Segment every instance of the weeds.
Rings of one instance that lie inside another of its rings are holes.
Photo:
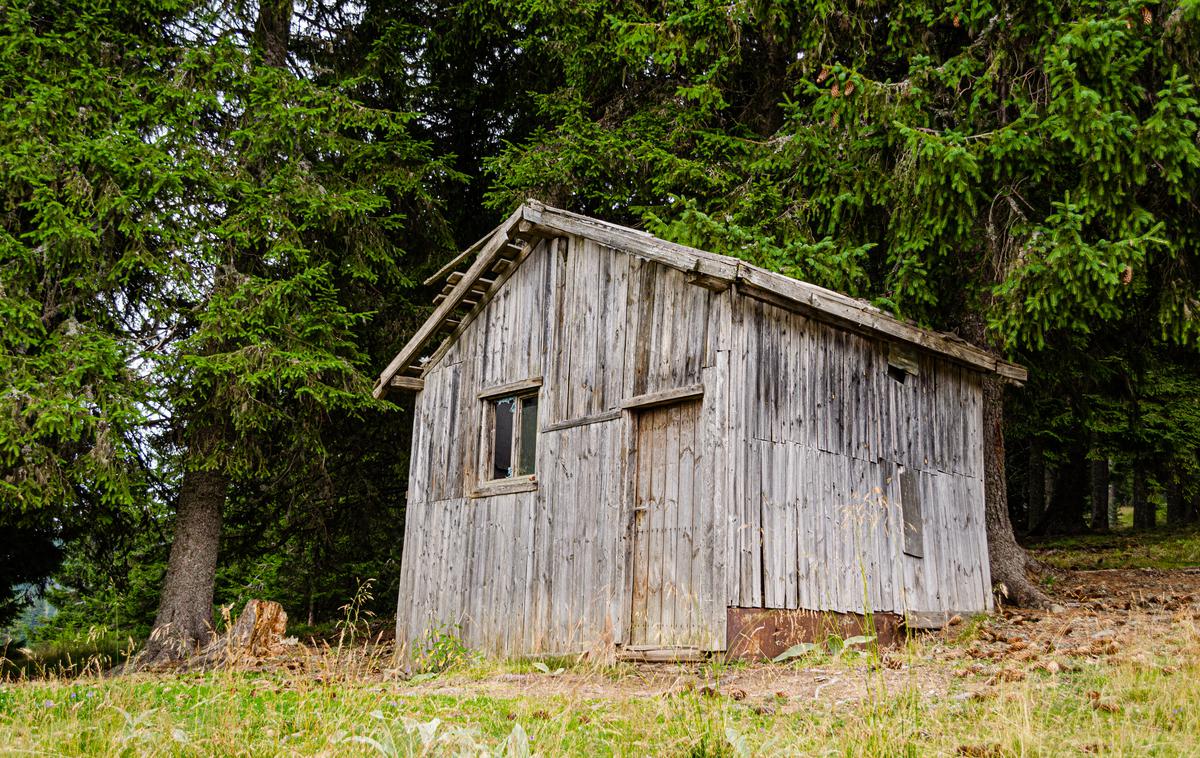
[[[372,589],[375,579],[370,578],[359,583],[355,593],[351,600],[338,609],[343,613],[343,618],[337,622],[339,649],[344,644],[354,645],[356,639],[364,633],[369,633],[369,621],[374,618],[374,613],[366,608],[374,599]]]
[[[462,642],[459,635],[460,629],[457,625],[442,624],[431,628],[417,645],[413,654],[414,672],[417,676],[428,675],[437,675],[475,660],[477,656]]]
[[[83,637],[38,643],[33,646],[13,649],[8,647],[0,648],[0,681],[40,678],[68,678],[101,673],[129,659],[135,650],[133,639],[124,638],[102,627],[92,627]]]
[[[591,680],[581,666],[537,679],[556,690],[526,692],[516,685],[501,694],[486,694],[472,686],[468,669],[458,672],[467,685],[443,691],[382,683],[377,678],[332,683],[315,678],[227,672],[172,676],[33,682],[0,688],[0,727],[6,751],[74,755],[117,753],[428,755],[540,755],[656,754],[730,756],[793,754],[883,755],[969,754],[1046,755],[1083,751],[1117,755],[1188,755],[1200,752],[1200,653],[1187,635],[1159,653],[1170,669],[1152,659],[1087,664],[1060,675],[998,683],[982,692],[965,684],[941,694],[928,691],[922,679],[902,680],[884,695],[844,701],[823,697],[801,701],[766,686],[766,696],[678,688],[657,697],[574,694]],[[738,676],[772,676],[783,667],[751,666]],[[926,666],[938,666],[933,650],[925,643],[918,653]],[[841,665],[851,667],[864,656],[843,651]]]

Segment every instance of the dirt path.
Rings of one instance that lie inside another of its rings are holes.
[[[1109,570],[1060,572],[1052,592],[1058,606],[1051,612],[1006,608],[981,622],[966,620],[937,632],[918,635],[915,645],[906,650],[885,651],[881,666],[864,655],[831,659],[825,655],[793,666],[765,664],[642,664],[590,671],[574,669],[557,673],[498,674],[481,680],[450,675],[416,685],[400,684],[398,694],[484,695],[494,697],[564,697],[574,699],[654,698],[692,689],[756,703],[759,708],[783,712],[807,707],[814,702],[856,701],[878,692],[914,687],[924,695],[943,695],[954,688],[955,679],[966,679],[967,689],[977,691],[997,682],[1024,679],[1033,669],[1055,673],[1076,668],[1083,662],[1139,660],[1150,665],[1163,640],[1197,635],[1200,619],[1200,569],[1168,571],[1146,570]]]
[[[732,698],[766,712],[789,712],[819,704],[854,702],[875,695],[914,689],[923,696],[984,697],[991,685],[1024,679],[1036,671],[1055,674],[1076,669],[1082,664],[1135,662],[1170,673],[1169,654],[1181,644],[1200,649],[1200,572],[1200,568],[1168,571],[1135,569],[1057,572],[1051,593],[1057,605],[1052,612],[1007,607],[986,618],[963,620],[937,632],[918,634],[908,647],[884,651],[878,659],[864,655],[813,655],[789,665],[708,662],[700,664],[578,664],[557,672],[512,673],[513,665],[499,664],[497,673],[483,676],[479,667],[418,682],[402,680],[390,666],[392,647],[387,643],[336,653],[328,648],[296,645],[285,656],[259,661],[246,668],[278,676],[285,682],[374,681],[399,697],[437,695],[592,700],[666,697],[688,692]]]

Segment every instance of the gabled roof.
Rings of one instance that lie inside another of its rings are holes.
[[[504,222],[425,281],[428,286],[445,279],[443,290],[435,299],[436,309],[381,374],[373,395],[381,398],[390,387],[420,389],[425,348],[455,339],[542,238],[573,234],[688,273],[694,284],[720,290],[735,284],[736,291],[852,330],[935,353],[972,368],[1018,382],[1027,380],[1027,370],[965,341],[955,335],[925,329],[899,319],[863,301],[729,257],[661,240],[645,232],[550,207],[531,199],[521,206]]]

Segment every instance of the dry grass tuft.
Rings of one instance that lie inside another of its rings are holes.
[[[430,641],[441,657],[413,676],[393,665],[394,648],[383,636],[349,632],[327,643],[293,646],[288,653],[233,670],[103,678],[93,670],[75,679],[62,676],[0,685],[1,752],[74,755],[118,753],[295,755],[588,754],[651,755],[969,755],[1200,755],[1200,575],[1188,571],[1065,573],[1055,591],[1066,611],[1049,613],[1010,609],[913,638],[904,648],[878,656],[867,652],[819,653],[782,665],[709,662],[697,665],[633,664],[590,655],[502,662],[454,652],[451,633]]]

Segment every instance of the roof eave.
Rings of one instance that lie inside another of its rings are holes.
[[[742,260],[665,241],[645,232],[550,207],[531,199],[519,207],[504,223],[459,255],[426,281],[427,285],[449,276],[474,252],[479,251],[474,262],[448,290],[440,304],[381,374],[373,393],[377,399],[385,395],[398,374],[412,366],[422,350],[495,259],[496,255],[510,239],[578,235],[691,274],[693,283],[713,289],[736,285],[739,292],[810,314],[816,318],[881,338],[906,344],[946,357],[981,372],[996,374],[1008,381],[1019,385],[1028,379],[1027,369],[952,335],[929,330],[899,319],[859,299],[757,267]],[[408,376],[398,386],[414,390],[418,385]]]

